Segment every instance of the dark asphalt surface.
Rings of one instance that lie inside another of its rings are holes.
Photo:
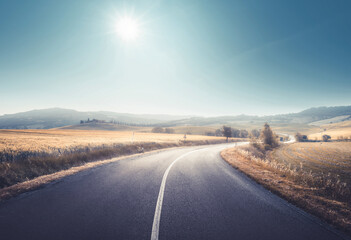
[[[160,222],[159,239],[195,240],[200,239],[270,239],[292,239],[307,240],[316,239],[323,240],[346,239],[345,236],[313,217],[272,194],[230,166],[220,158],[219,152],[229,145],[215,145],[174,149],[138,157],[133,157],[76,174],[47,185],[38,190],[24,194],[0,204],[0,240],[19,239],[150,239],[156,203],[163,175],[168,166],[178,157],[192,150],[206,148],[202,150],[194,152],[177,161],[170,171],[166,182]]]

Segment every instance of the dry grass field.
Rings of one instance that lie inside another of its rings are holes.
[[[331,140],[336,140],[341,137],[345,139],[346,138],[351,139],[351,121],[346,121],[342,122],[323,125],[321,125],[319,130],[314,133],[308,135],[309,139],[314,140],[321,140],[323,135],[327,135],[331,136]]]
[[[298,171],[307,172],[316,175],[332,175],[336,177],[339,176],[340,181],[347,183],[347,185],[351,187],[351,142],[301,142],[283,146],[273,151],[270,156],[274,160],[285,165],[290,165],[291,169],[295,169]]]
[[[351,234],[351,142],[305,142],[301,143],[284,144],[272,151],[262,152],[250,145],[244,147],[229,149],[222,152],[222,157],[232,165],[239,169],[264,186],[289,201],[345,231]]]
[[[184,134],[171,134],[149,133],[138,132],[122,131],[72,130],[59,130],[0,130],[0,152],[5,150],[18,151],[42,151],[49,152],[61,150],[72,149],[80,147],[90,147],[117,144],[126,144],[142,142],[144,143],[148,142],[163,143],[176,143],[184,139]],[[186,141],[199,141],[225,139],[225,138],[197,135],[186,135]]]
[[[90,162],[100,160],[164,148],[171,147],[217,143],[221,143],[225,142],[225,137],[215,137],[195,135],[187,135],[184,142],[184,134],[165,134],[122,131],[90,130],[50,129],[52,130],[0,130],[0,188],[6,187],[40,176],[53,173]],[[239,139],[231,139],[231,141],[239,141]]]

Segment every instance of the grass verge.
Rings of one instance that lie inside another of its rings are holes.
[[[350,193],[347,189],[342,187],[343,185],[331,178],[312,178],[315,176],[291,168],[288,166],[270,159],[264,154],[257,152],[253,146],[244,146],[243,147],[233,148],[222,151],[221,155],[224,160],[234,167],[238,169],[260,184],[271,191],[297,206],[331,224],[350,235],[351,233],[351,214]]]
[[[143,143],[103,147],[92,149],[88,148],[82,149],[73,153],[66,153],[59,156],[41,155],[25,159],[12,162],[4,162],[0,163],[0,200],[4,200],[15,196],[21,193],[35,189],[42,185],[58,179],[65,176],[94,167],[116,161],[133,155],[160,150],[161,149],[186,146],[192,146],[224,143],[226,140],[205,140],[203,141],[190,141],[175,143]]]

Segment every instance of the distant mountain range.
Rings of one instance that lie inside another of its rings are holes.
[[[46,129],[79,124],[81,120],[94,119],[103,120],[108,122],[113,121],[119,122],[124,124],[137,125],[160,126],[179,126],[186,125],[201,126],[249,122],[261,123],[259,122],[280,123],[303,123],[307,124],[341,116],[345,116],[341,119],[351,119],[347,117],[351,115],[351,106],[339,106],[335,107],[325,107],[311,108],[298,113],[284,114],[268,116],[249,116],[245,115],[231,116],[209,117],[182,116],[170,115],[142,114],[135,114],[108,112],[104,111],[92,112],[83,112],[67,109],[55,108],[39,110],[35,110],[19,113],[0,116],[0,129]]]

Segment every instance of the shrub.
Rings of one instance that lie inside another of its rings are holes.
[[[252,130],[251,131],[251,136],[257,138],[259,138],[260,134],[260,131],[256,130],[258,129],[254,129]]]
[[[299,142],[304,142],[308,141],[308,139],[307,135],[303,135],[299,133],[296,133],[295,138],[296,141]]]
[[[261,132],[260,136],[265,150],[269,150],[275,148],[279,145],[275,134],[273,132],[268,124],[269,123],[265,123],[264,127]]]
[[[172,128],[165,128],[164,132],[167,133],[172,134],[176,131]]]
[[[154,127],[152,130],[153,133],[163,133],[164,131],[165,130],[161,127]]]
[[[332,138],[328,135],[323,135],[322,138],[324,142],[327,142]]]

